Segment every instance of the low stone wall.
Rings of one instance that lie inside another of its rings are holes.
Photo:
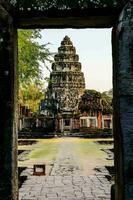
[[[112,133],[112,130],[110,129],[101,129],[95,128],[85,127],[81,127],[79,130],[80,133],[91,133],[89,134],[94,133]]]

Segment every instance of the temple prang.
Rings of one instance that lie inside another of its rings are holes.
[[[63,112],[71,112],[71,113],[77,110],[78,109],[78,105],[79,97],[83,94],[85,87],[85,82],[84,75],[81,71],[81,64],[79,61],[79,57],[76,53],[76,50],[68,36],[65,36],[62,42],[61,41],[61,45],[58,49],[58,53],[57,53],[54,58],[55,62],[52,65],[52,72],[50,75],[51,83],[49,86],[49,97],[54,94],[57,101],[59,105],[59,107],[63,115]]]
[[[55,130],[58,132],[67,132],[65,131],[71,132],[76,131],[80,132],[83,127],[86,128],[86,131],[92,131],[92,127],[96,132],[97,129],[110,128],[112,127],[111,123],[112,121],[109,103],[104,100],[98,92],[91,91],[85,89],[85,81],[84,74],[81,70],[82,66],[79,61],[79,57],[76,53],[76,48],[74,47],[72,42],[68,36],[65,36],[61,43],[60,47],[58,49],[58,53],[54,57],[54,61],[52,64],[52,71],[50,74],[50,81],[46,95],[45,104],[45,114],[46,118],[52,117],[55,122]],[[104,111],[107,110],[107,112]]]
[[[76,50],[72,42],[68,36],[65,36],[59,48],[58,47],[58,52],[54,57],[54,61],[52,65],[52,71],[50,75],[50,83],[48,87],[48,91],[47,93],[48,99],[54,99],[56,104],[57,104],[58,109],[57,114],[62,116],[62,123],[64,124],[63,129],[65,129],[65,123],[66,125],[66,129],[70,129],[71,123],[71,119],[74,113],[78,111],[78,105],[81,95],[83,95],[85,88],[85,81],[83,72],[81,72],[81,64],[79,61],[79,57],[76,53]]]

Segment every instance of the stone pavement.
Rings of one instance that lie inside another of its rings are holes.
[[[93,175],[89,176],[39,176],[30,176],[20,189],[19,198],[19,200],[109,200],[110,198],[110,189],[111,185],[109,181],[102,175],[99,176]]]
[[[65,139],[60,145],[59,153],[58,154],[54,162],[54,165],[51,172],[51,175],[62,176],[80,175],[84,174],[83,173],[82,169],[80,165],[80,161],[78,159],[77,155],[75,155],[74,151],[73,146],[70,142],[66,142]]]
[[[103,167],[100,168],[101,171],[97,172],[95,170],[95,173],[90,175],[84,175],[78,159],[79,158],[75,157],[72,144],[64,141],[61,145],[62,145],[58,154],[54,162],[54,165],[52,169],[50,174],[45,176],[38,176],[28,175],[28,179],[25,181],[20,189],[19,194],[19,200],[109,200],[110,198],[110,194],[111,184],[112,184],[105,176],[105,175],[109,176],[109,174],[107,170]]]

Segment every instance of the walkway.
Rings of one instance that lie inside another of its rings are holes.
[[[24,183],[20,189],[19,200],[108,200],[110,199],[110,195],[111,181],[110,183],[104,175],[108,175],[108,171],[104,168],[103,167],[101,171],[91,175],[84,175],[82,167],[80,165],[80,160],[76,157],[75,156],[72,143],[67,142],[63,141],[61,145],[60,150],[54,163],[54,165],[51,172],[49,176],[28,176],[28,178]]]

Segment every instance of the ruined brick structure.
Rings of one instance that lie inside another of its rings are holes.
[[[111,98],[110,100],[104,97],[103,97],[101,93],[94,90],[85,90],[84,94],[82,95],[80,100],[79,103],[79,110],[81,114],[82,117],[80,117],[80,129],[82,132],[82,127],[84,128],[88,128],[88,132],[89,132],[93,131],[90,129],[111,129],[112,127],[112,113]],[[86,130],[87,132],[87,129]]]

